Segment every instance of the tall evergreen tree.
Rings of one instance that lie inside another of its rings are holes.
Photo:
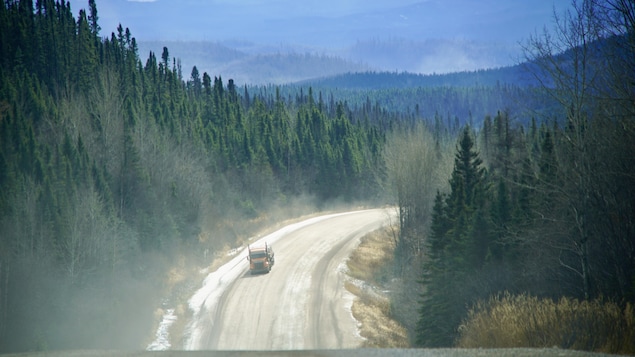
[[[457,329],[466,312],[466,306],[470,300],[467,284],[471,273],[481,268],[492,243],[489,231],[489,218],[485,211],[487,185],[482,161],[474,148],[473,135],[469,126],[463,129],[458,142],[453,171],[450,180],[450,192],[445,199],[438,193],[435,199],[429,243],[427,245],[426,260],[423,266],[422,281],[424,290],[416,334],[416,341],[419,346],[432,347],[451,346],[457,334]]]
[[[101,28],[98,21],[99,20],[97,7],[96,2],[95,0],[89,0],[89,14],[88,19],[90,23],[90,29],[93,35],[97,38],[98,38]]]

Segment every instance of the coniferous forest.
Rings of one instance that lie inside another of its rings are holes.
[[[338,203],[394,204],[399,210],[399,235],[395,242],[394,274],[398,277],[390,313],[409,329],[413,347],[453,346],[471,305],[503,292],[551,298],[608,299],[622,306],[635,302],[635,10],[628,2],[587,0],[576,3],[570,15],[561,17],[554,33],[532,37],[526,44],[527,59],[541,86],[504,88],[506,92],[522,93],[512,104],[493,98],[496,88],[407,91],[424,105],[448,103],[442,115],[429,115],[425,108],[404,108],[395,104],[406,92],[394,91],[392,105],[368,99],[353,101],[307,87],[284,88],[239,86],[217,75],[184,68],[166,46],[161,53],[139,54],[137,41],[127,28],[101,29],[95,0],[75,16],[69,5],[55,0],[4,1],[0,11],[0,352],[58,349],[140,349],[147,337],[167,274],[183,255],[192,264],[204,265],[216,253],[235,245],[250,232],[241,223],[259,221],[281,206],[299,212],[298,202],[310,199],[314,211]],[[481,118],[465,118],[467,105],[485,112],[483,93],[502,107]],[[516,100],[533,96],[522,115]],[[548,112],[536,105],[537,98],[549,98]],[[455,94],[460,93],[461,113],[452,105]],[[390,89],[382,88],[381,98],[391,98]]]
[[[135,39],[123,26],[110,36],[101,38],[95,1],[75,19],[67,4],[50,0],[5,2],[0,8],[1,61],[0,84],[0,182],[2,189],[0,200],[0,344],[2,351],[40,348],[137,347],[142,337],[132,329],[148,329],[130,323],[152,314],[152,304],[137,302],[148,298],[159,272],[173,250],[212,251],[236,242],[237,228],[226,222],[248,220],[266,213],[272,204],[291,205],[293,196],[310,196],[321,202],[338,199],[353,200],[377,195],[384,133],[393,118],[383,113],[360,110],[353,113],[344,103],[326,103],[310,90],[289,100],[278,95],[252,96],[232,82],[191,69],[187,75],[167,50],[141,59]],[[82,307],[88,295],[97,303]]]

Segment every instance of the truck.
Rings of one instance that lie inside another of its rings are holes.
[[[269,273],[271,269],[275,262],[275,256],[272,247],[265,242],[264,248],[263,246],[253,248],[248,244],[248,250],[249,254],[247,257],[250,267],[250,271],[252,275],[258,273]]]

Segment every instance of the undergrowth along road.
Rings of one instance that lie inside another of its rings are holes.
[[[394,256],[394,245],[390,228],[384,227],[365,235],[347,261],[348,273],[352,279],[346,283],[346,289],[356,296],[352,306],[352,314],[359,323],[360,334],[364,339],[361,347],[368,348],[404,348],[409,347],[407,330],[391,317],[391,304],[389,295],[385,292],[381,285],[392,276],[392,263]]]

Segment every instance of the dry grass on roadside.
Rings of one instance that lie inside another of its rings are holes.
[[[361,287],[351,282],[346,282],[346,289],[356,296],[352,306],[352,313],[356,320],[360,322],[360,335],[366,339],[361,347],[388,348],[403,348],[408,347],[408,337],[406,329],[391,318],[390,302],[388,298],[373,291],[371,287],[365,288]],[[393,246],[389,234],[384,230],[378,230],[362,238],[361,243],[351,255],[347,263],[350,276],[354,278],[374,285],[386,271],[393,257]]]
[[[601,300],[587,301],[579,301],[575,299],[563,298],[556,302],[550,299],[541,299],[525,295],[513,296],[508,293],[491,299],[487,302],[479,302],[471,310],[467,319],[461,326],[458,346],[464,348],[551,347],[556,346],[561,348],[618,354],[635,354],[635,311],[633,305],[628,304],[622,309],[618,304]]]
[[[362,280],[367,282],[376,283],[378,279],[383,272],[389,265],[393,258],[393,253],[394,249],[391,238],[388,235],[386,230],[381,229],[370,233],[363,237],[359,245],[353,252],[347,262],[350,276],[356,279]]]
[[[356,320],[360,322],[360,335],[366,339],[361,347],[366,348],[404,348],[408,347],[408,337],[405,328],[389,317],[390,315],[390,301],[385,297],[370,294],[359,287],[351,283],[347,283],[346,288],[352,293],[357,296],[352,306],[352,313]]]

